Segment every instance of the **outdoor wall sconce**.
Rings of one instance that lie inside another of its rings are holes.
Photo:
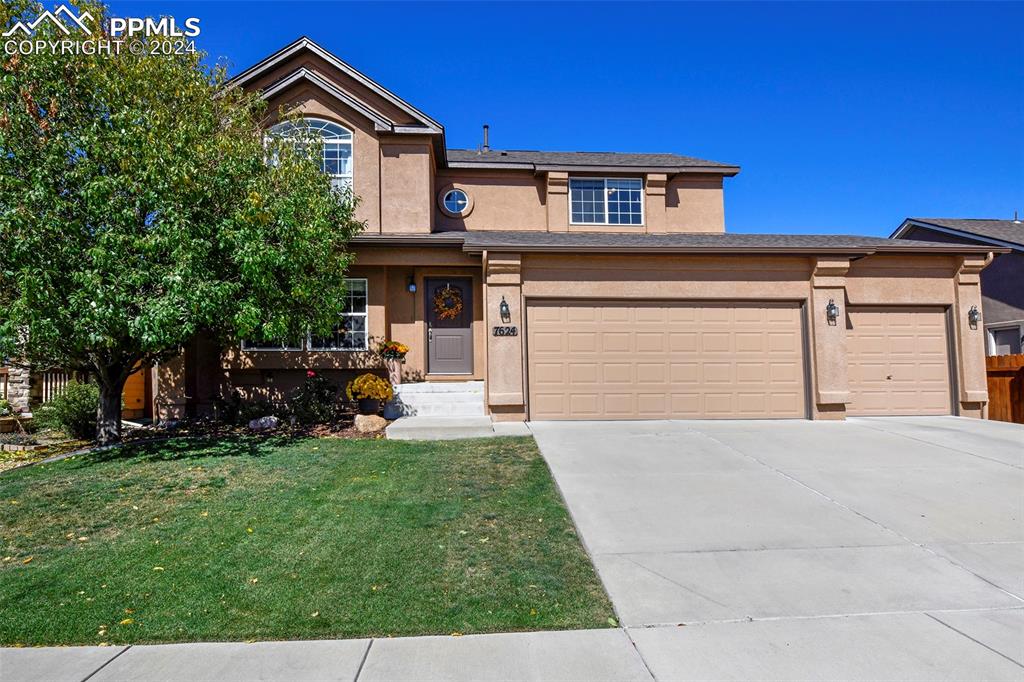
[[[972,305],[967,314],[969,325],[971,329],[977,329],[979,321],[981,316],[979,311],[977,307]]]
[[[839,306],[830,298],[825,310],[828,325],[835,326],[839,315]]]
[[[414,276],[410,276],[408,280],[407,287],[408,292],[413,294],[417,292],[417,287]]]
[[[502,296],[502,299],[499,305],[499,312],[502,324],[511,324],[511,314],[509,305],[506,301],[504,296]]]

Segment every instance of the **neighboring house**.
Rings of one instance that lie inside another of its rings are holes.
[[[1010,249],[1010,253],[999,255],[981,275],[983,325],[986,332],[986,352],[990,355],[1020,354],[1024,338],[1024,224],[1019,220],[924,218],[908,218],[891,236],[895,239],[908,239],[961,244],[972,244],[999,247]]]
[[[425,382],[484,381],[485,411],[496,420],[551,419],[777,418],[840,419],[847,415],[904,414],[983,414],[987,402],[983,332],[969,325],[968,312],[982,303],[978,277],[997,246],[918,242],[856,236],[725,234],[723,181],[740,171],[735,165],[670,154],[513,151],[448,149],[443,125],[304,37],[241,73],[231,84],[261,92],[274,116],[281,106],[297,108],[325,139],[323,167],[340,186],[353,186],[367,230],[350,244],[356,256],[349,278],[348,312],[335,335],[294,340],[287,345],[248,343],[222,350],[200,337],[183,356],[159,368],[155,399],[162,418],[207,413],[216,394],[281,401],[304,380],[306,368],[318,370],[339,384],[379,362],[372,353],[375,341],[388,337],[410,345],[405,379]]]

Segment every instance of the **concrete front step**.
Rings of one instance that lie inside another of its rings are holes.
[[[483,382],[462,382],[440,383],[425,382],[397,386],[394,405],[402,416],[436,417],[483,417],[486,413],[484,401]]]
[[[447,416],[451,417],[468,416],[482,416],[486,414],[482,394],[452,393],[429,395],[412,394],[408,395],[401,395],[396,398],[396,404],[403,416]]]
[[[490,417],[484,416],[443,417],[421,416],[408,416],[396,420],[385,429],[386,438],[397,440],[441,440],[489,437],[496,435]]]
[[[484,390],[484,381],[465,381],[463,382],[422,382],[402,384],[396,387],[396,392],[405,395],[416,393],[426,393],[430,394],[443,393],[477,393],[482,394]]]

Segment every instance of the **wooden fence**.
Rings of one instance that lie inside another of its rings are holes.
[[[58,369],[46,370],[41,375],[42,403],[46,403],[63,392],[68,383],[72,380],[73,376],[71,372]]]
[[[987,384],[989,399],[988,411],[989,419],[1024,424],[1024,354],[990,356],[986,358]]]

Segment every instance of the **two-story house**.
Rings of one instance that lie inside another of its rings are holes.
[[[834,235],[732,234],[725,232],[723,185],[740,167],[673,154],[646,154],[448,149],[443,125],[304,37],[234,77],[232,85],[261,92],[272,112],[295,108],[324,139],[324,171],[359,195],[358,215],[367,228],[351,245],[357,257],[348,277],[348,312],[333,337],[309,337],[285,347],[246,343],[222,350],[198,339],[183,357],[159,368],[156,391],[158,412],[167,418],[202,409],[212,395],[237,390],[246,396],[283,400],[315,368],[341,383],[373,363],[373,344],[384,337],[409,344],[405,381],[484,383],[485,410],[494,420],[708,418],[842,418],[846,415],[943,414],[982,415],[986,404],[983,333],[972,320],[981,301],[979,274],[998,247]]]

